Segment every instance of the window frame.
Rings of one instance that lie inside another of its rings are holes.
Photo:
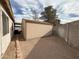
[[[9,19],[7,15],[2,11],[2,17],[3,29],[3,36],[9,33]]]

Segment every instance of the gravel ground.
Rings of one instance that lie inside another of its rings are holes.
[[[26,59],[79,59],[79,51],[74,49],[74,48],[69,47],[66,42],[62,39],[58,37],[54,36],[50,36],[52,37],[38,38],[32,40],[24,41],[20,41],[21,50],[22,50],[24,56],[22,56]],[[21,38],[20,38],[21,40],[23,39]]]
[[[2,59],[16,59],[16,58],[15,49],[16,51],[15,46],[15,42],[13,41],[12,40],[9,46]]]
[[[3,57],[1,58],[4,59],[16,59],[16,49],[15,44],[16,36],[14,36],[7,49]]]

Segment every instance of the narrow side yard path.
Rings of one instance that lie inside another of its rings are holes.
[[[50,36],[52,37],[38,38],[32,40],[24,41],[20,41],[23,39],[20,37],[19,36],[21,49],[22,50],[24,57],[23,55],[24,59],[79,59],[79,51],[76,50],[72,48],[70,48],[64,40],[60,38],[55,36]]]
[[[26,40],[28,41],[23,40],[22,36],[17,37],[19,38],[19,41],[21,49],[23,54],[23,58],[26,59],[79,59],[79,51],[73,48],[69,47],[65,41],[63,41],[65,40],[55,36],[53,36],[41,38],[31,39],[33,40]],[[14,38],[13,42],[12,40],[5,54],[2,59],[16,59],[16,52],[15,41],[14,40],[16,40],[16,37],[14,37]]]

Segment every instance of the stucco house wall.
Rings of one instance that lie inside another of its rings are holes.
[[[7,49],[9,44],[10,44],[11,39],[13,32],[12,33],[12,28],[13,22],[9,16],[6,12],[0,4],[0,57],[1,59]],[[9,23],[9,32],[5,35],[3,35],[3,24],[2,13],[3,11],[8,18],[9,21],[8,25]]]
[[[68,41],[68,44],[74,47],[79,47],[79,21],[74,21],[76,22],[66,23],[68,24],[63,24],[58,26],[57,32],[60,37],[64,38],[67,43]]]
[[[50,24],[45,23],[36,21],[31,21],[25,20],[23,19],[22,23],[24,24],[22,25],[23,27],[22,26],[24,39],[29,40],[30,39],[39,38],[45,36],[51,35],[52,34],[52,30],[53,26]]]

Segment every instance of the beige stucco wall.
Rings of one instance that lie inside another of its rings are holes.
[[[11,31],[13,21],[12,21],[8,15],[2,7],[0,5],[0,59],[2,57],[7,49],[8,46],[11,40],[11,34],[10,36],[12,29]],[[5,13],[9,20],[9,33],[7,33],[7,34],[3,36],[3,30],[2,17],[2,11]]]
[[[79,21],[77,21],[67,24],[60,25],[57,30],[58,33],[60,37],[64,38],[66,42],[68,42],[71,46],[75,47],[79,47]]]
[[[23,31],[23,35],[26,40],[31,39],[37,38],[40,37],[47,36],[52,34],[52,30],[53,26],[51,25],[42,24],[38,23],[40,24],[36,23],[33,23],[25,21],[25,24],[22,26],[24,26]]]
[[[26,27],[25,29],[26,25],[26,24],[24,20],[22,20],[22,31],[24,39],[26,39]]]

